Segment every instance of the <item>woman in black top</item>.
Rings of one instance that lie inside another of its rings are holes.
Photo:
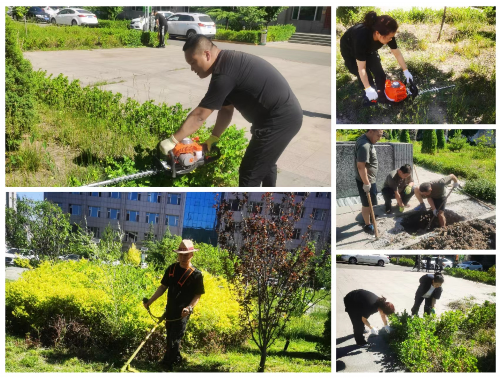
[[[381,92],[385,87],[386,75],[381,64],[380,57],[377,52],[383,45],[388,45],[403,71],[407,81],[413,78],[407,67],[403,57],[397,46],[395,35],[398,28],[397,22],[391,17],[386,15],[378,16],[375,12],[371,11],[366,14],[363,23],[355,25],[348,29],[341,38],[340,43],[340,50],[346,66],[351,73],[357,76],[359,82],[365,92],[366,98],[370,101],[378,99]],[[386,101],[387,99],[384,94],[379,100]],[[376,84],[377,89],[373,88]],[[375,85],[373,78],[375,78]]]
[[[344,298],[345,310],[348,314],[352,322],[355,340],[358,345],[363,346],[367,343],[363,335],[365,325],[370,329],[372,334],[377,334],[377,330],[370,325],[368,321],[369,316],[377,312],[379,312],[387,332],[391,331],[387,322],[386,316],[395,313],[394,305],[386,300],[384,297],[379,297],[373,293],[366,290],[359,289],[349,292]]]

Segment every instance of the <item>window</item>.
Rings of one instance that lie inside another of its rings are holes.
[[[323,7],[293,7],[292,15],[292,19],[295,20],[301,20],[312,21],[314,20],[319,21],[321,20],[322,10]]]
[[[96,238],[100,238],[100,231],[99,227],[88,227],[88,230],[93,233],[93,237]]]
[[[119,220],[120,218],[120,210],[116,209],[108,208],[107,211],[107,218],[110,219]]]
[[[174,215],[166,215],[166,218],[165,225],[172,226],[178,226],[179,218],[178,216]]]
[[[132,192],[128,193],[128,200],[132,200],[139,201],[141,200],[141,194],[137,192]]]
[[[83,193],[79,192],[71,192],[71,194],[76,195],[80,195]]]
[[[261,213],[263,204],[262,202],[258,202],[250,201],[248,204],[247,208],[247,212],[252,213],[257,213],[257,207],[260,207],[259,215]]]
[[[92,206],[88,206],[88,215],[89,217],[93,217],[100,218],[101,214],[101,208],[99,207]]]
[[[102,193],[100,192],[91,192],[90,191],[89,196],[97,197],[101,197],[102,195]]]
[[[121,193],[117,192],[113,192],[109,193],[109,196],[110,198],[119,199],[121,198]]]
[[[137,222],[139,222],[139,212],[137,211],[133,211],[127,210],[126,213],[126,221]]]
[[[324,209],[318,209],[314,208],[313,211],[313,219],[316,220],[321,220],[319,221],[325,220],[328,210]]]
[[[146,223],[149,224],[158,224],[159,222],[159,214],[153,213],[146,213]]]
[[[301,229],[294,229],[293,232],[292,239],[296,239],[296,240],[301,238]]]
[[[150,193],[148,193],[148,197],[147,201],[153,203],[160,203],[161,201],[161,197],[160,193],[154,192]]]
[[[323,7],[317,7],[315,18],[315,21],[321,21],[322,14],[323,10]]]
[[[301,209],[301,216],[299,217],[304,218],[305,210],[305,206],[302,206]]]
[[[304,196],[308,193],[304,192],[295,192],[295,195],[300,196]]]
[[[74,205],[70,204],[69,207],[69,213],[72,215],[81,215],[81,205]]]
[[[279,216],[281,213],[281,204],[277,203],[275,203],[271,209],[271,214],[275,216]]]
[[[138,238],[138,232],[125,231],[125,242],[130,242],[134,243],[137,242]]]
[[[56,203],[58,207],[59,206],[61,209],[62,211],[63,205],[62,203],[61,203]]]
[[[181,195],[179,194],[168,194],[168,204],[176,205],[180,205],[181,203]]]
[[[146,232],[145,234],[144,232],[144,239],[142,240],[147,240],[147,239],[149,235],[150,234]],[[157,234],[154,234],[154,240],[157,240]]]
[[[330,194],[332,193],[326,192],[317,192],[316,194],[316,198],[326,198],[330,199]]]
[[[241,211],[241,207],[240,200],[232,200],[231,203],[231,211]]]
[[[317,242],[319,242],[321,239],[322,234],[321,231],[310,231],[309,234],[309,238],[314,241]]]
[[[234,231],[236,232],[240,232],[241,230],[241,222],[234,222]]]

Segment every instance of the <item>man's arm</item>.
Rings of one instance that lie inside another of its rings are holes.
[[[183,139],[189,136],[198,130],[202,126],[205,121],[211,114],[213,110],[201,107],[196,107],[188,116],[182,125],[177,132],[173,135],[176,140],[180,142]]]
[[[188,306],[182,310],[181,317],[183,318],[190,314],[190,312],[189,308],[193,309],[201,298],[201,294],[197,295],[196,294]]]
[[[215,125],[211,135],[218,137],[222,136],[221,135],[230,124],[231,122],[234,110],[234,105],[230,104],[230,105],[222,107],[218,112]]]
[[[434,299],[433,297],[431,300],[431,307],[434,308],[436,301],[435,297]]]
[[[146,308],[148,307],[157,299],[162,295],[164,294],[167,289],[167,287],[162,284],[157,288],[157,289],[153,296],[149,299],[147,303],[143,303]]]
[[[432,210],[436,209],[433,199],[430,197],[428,197],[427,200]]]
[[[394,193],[398,204],[400,207],[404,207],[401,196],[400,195],[397,189]]]
[[[363,183],[363,184],[367,185],[371,183],[370,182],[368,176],[365,162],[357,162],[357,168],[361,179]]]

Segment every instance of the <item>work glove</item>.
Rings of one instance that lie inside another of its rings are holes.
[[[439,210],[435,209],[433,211],[434,216],[437,217],[438,211]]]
[[[409,185],[405,187],[404,192],[407,196],[408,195],[410,194],[412,190],[412,186],[409,186]]]
[[[413,76],[411,74],[408,69],[407,70],[403,70],[405,71],[403,72],[406,78],[407,83],[409,83],[410,80],[413,80]]]
[[[431,308],[431,315],[435,315],[436,314],[435,309],[436,308]]]
[[[371,184],[363,184],[363,189],[366,193],[370,192],[371,186]]]
[[[453,189],[455,189],[455,188],[459,187],[459,183],[457,182],[456,181],[453,185]]]
[[[217,143],[219,141],[219,137],[215,136],[216,135],[211,135],[205,142],[205,143],[207,146],[207,150],[210,151],[212,147],[212,145]]]
[[[403,213],[404,211],[404,206],[399,206],[399,212]]]
[[[159,145],[161,153],[165,155],[169,155],[167,154],[179,143],[175,138],[173,135],[171,137],[162,141],[161,142]]]
[[[378,330],[376,328],[372,328],[371,330],[371,334],[376,335],[378,335]]]
[[[387,325],[387,326],[384,327],[386,332],[389,333],[390,333],[392,329],[391,328],[391,327]]]
[[[372,87],[369,87],[365,89],[365,91],[366,95],[369,100],[370,101],[375,100],[378,98],[378,94],[376,90]]]

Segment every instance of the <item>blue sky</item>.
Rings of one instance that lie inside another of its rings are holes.
[[[22,198],[25,197],[34,200],[43,200],[43,192],[18,192],[16,193],[18,198]]]

